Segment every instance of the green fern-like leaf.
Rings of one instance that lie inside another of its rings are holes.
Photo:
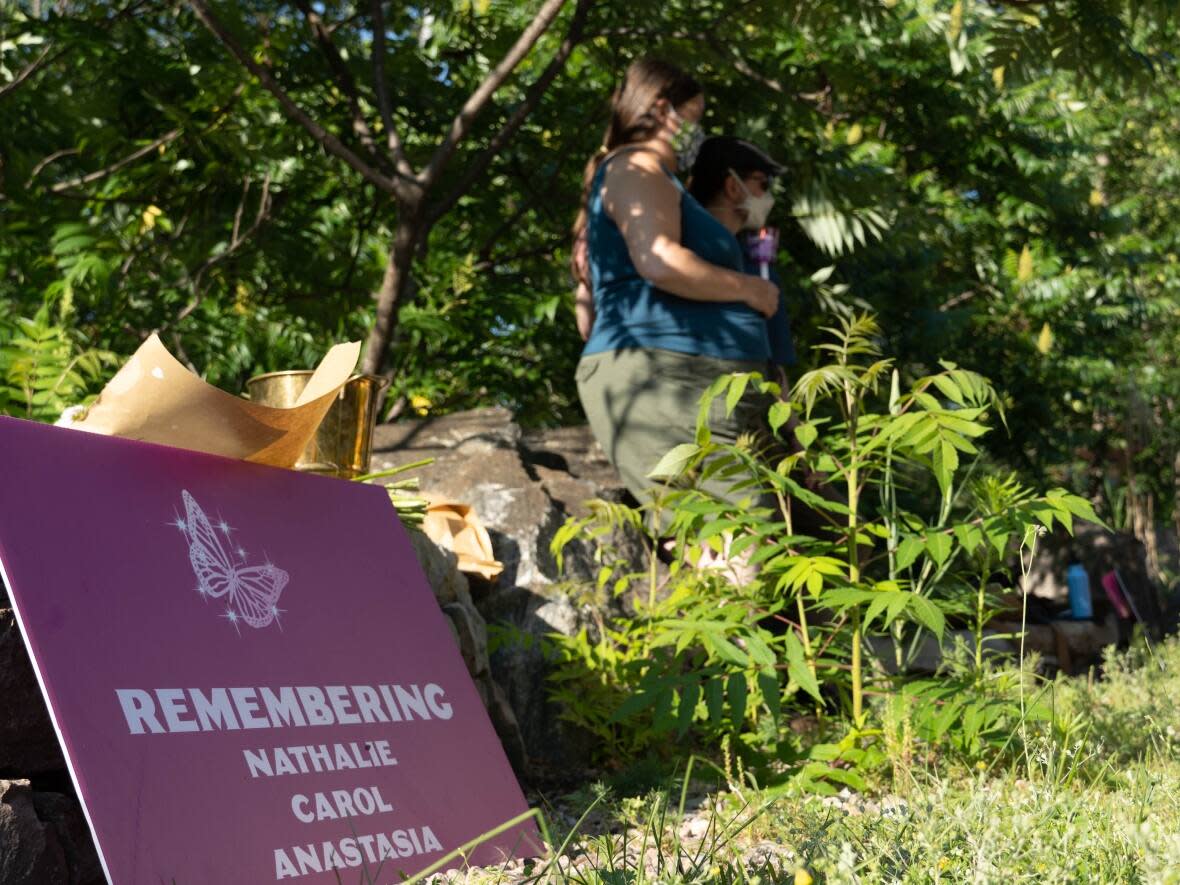
[[[54,421],[67,406],[83,404],[95,393],[106,368],[117,363],[115,355],[109,352],[83,346],[75,333],[52,320],[50,307],[47,303],[32,317],[20,317],[11,322],[12,334],[0,350],[0,413],[41,421]]]

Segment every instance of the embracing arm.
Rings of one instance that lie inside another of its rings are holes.
[[[587,230],[583,227],[579,232],[573,244],[572,264],[576,283],[575,300],[575,315],[577,329],[583,341],[588,340],[593,327],[595,315],[595,309],[590,282],[591,274],[590,267]]]
[[[588,340],[594,323],[595,311],[591,289],[583,282],[579,282],[575,294],[575,312],[577,329],[583,341]]]
[[[778,289],[773,284],[754,276],[713,265],[680,244],[681,230],[680,192],[664,172],[656,155],[645,151],[635,151],[619,157],[605,173],[603,198],[606,210],[623,235],[631,258],[639,274],[660,289],[690,300],[710,302],[743,303],[767,317],[772,316],[778,308]]]

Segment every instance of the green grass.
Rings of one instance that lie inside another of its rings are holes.
[[[452,872],[449,880],[474,883],[534,881],[586,885],[640,885],[671,882],[750,883],[895,882],[1180,883],[1180,667],[1180,641],[1170,640],[1150,654],[1144,651],[1108,657],[1102,679],[1061,679],[1048,687],[1056,719],[1019,756],[972,764],[931,753],[914,755],[920,762],[894,759],[891,768],[874,773],[871,791],[822,797],[763,790],[730,782],[714,789],[698,776],[686,790],[681,780],[632,796],[587,788],[547,809],[552,854],[531,864]]]

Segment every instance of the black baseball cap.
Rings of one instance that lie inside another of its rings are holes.
[[[704,140],[690,173],[689,190],[699,201],[707,205],[721,187],[727,174],[731,169],[741,177],[759,171],[773,178],[785,173],[785,168],[760,148],[745,139],[725,135],[710,137]]]

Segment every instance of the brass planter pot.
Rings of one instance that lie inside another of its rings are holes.
[[[320,473],[350,479],[368,472],[371,456],[372,435],[382,399],[381,393],[388,384],[388,379],[370,375],[354,375],[342,387],[316,432],[294,466],[298,470]],[[247,396],[254,402],[273,407],[290,408],[294,405],[313,374],[309,369],[266,373],[250,378],[246,383]]]

